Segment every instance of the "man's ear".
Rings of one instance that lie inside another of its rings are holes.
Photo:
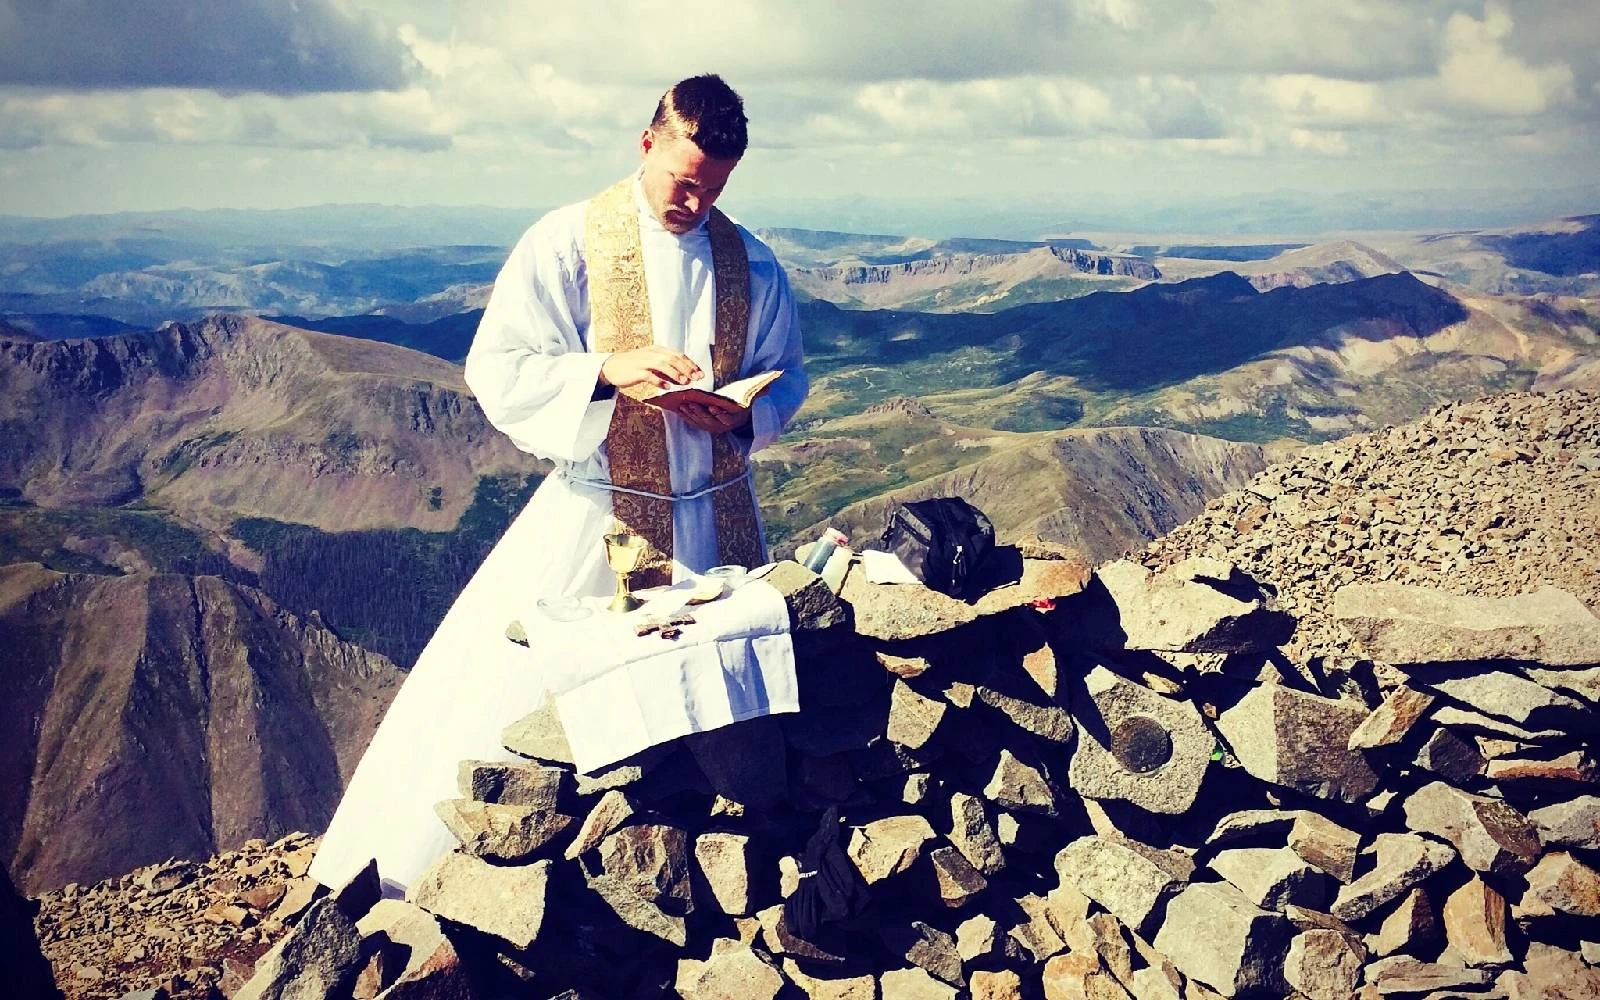
[[[650,151],[654,144],[654,137],[651,128],[647,128],[642,131],[640,142],[640,149],[641,157],[645,155]]]

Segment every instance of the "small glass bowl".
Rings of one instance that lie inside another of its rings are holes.
[[[590,617],[594,610],[582,604],[576,597],[545,597],[537,600],[536,607],[545,617],[557,622],[574,622]]]
[[[730,588],[734,588],[744,582],[748,572],[746,567],[738,565],[713,566],[699,575],[703,577],[725,582]]]

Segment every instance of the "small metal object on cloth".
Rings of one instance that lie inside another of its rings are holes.
[[[638,637],[645,637],[652,634],[657,634],[664,639],[676,639],[682,635],[682,627],[697,623],[692,614],[680,612],[669,617],[654,617],[637,626],[635,631]]]

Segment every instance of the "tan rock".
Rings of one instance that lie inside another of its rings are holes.
[[[977,971],[972,974],[968,983],[969,997],[973,1000],[1022,1000],[1023,996],[1021,978],[1016,972],[1009,970],[999,971]]]
[[[902,680],[897,680],[892,691],[887,732],[888,738],[895,743],[915,749],[923,747],[933,738],[949,706],[944,701],[928,698],[918,693]]]
[[[538,936],[544,920],[547,890],[552,862],[547,860],[519,866],[497,866],[466,854],[450,853],[443,857],[424,873],[410,889],[407,899],[433,914],[502,938],[518,948],[527,948]]]
[[[1132,1000],[1127,991],[1109,972],[1101,968],[1098,957],[1092,954],[1069,953],[1055,956],[1045,962],[1042,977],[1042,983],[1045,1000]]]
[[[1526,870],[1539,856],[1541,846],[1535,829],[1522,815],[1504,801],[1468,793],[1441,782],[1433,782],[1414,793],[1406,800],[1404,807],[1407,825],[1414,830],[1439,836],[1455,846],[1465,864],[1476,871],[1500,874],[1516,874]]]
[[[1398,744],[1433,704],[1435,697],[1430,693],[1403,686],[1389,693],[1379,707],[1371,712],[1350,735],[1347,745],[1349,750],[1370,749]]]
[[[604,794],[587,815],[574,838],[563,853],[566,859],[575,860],[585,853],[598,847],[605,837],[627,822],[635,813],[636,807],[626,793],[618,789],[611,789]]]
[[[1425,948],[1437,940],[1440,932],[1440,922],[1427,889],[1420,886],[1411,890],[1383,920],[1377,932],[1366,937],[1365,943],[1371,954],[1382,957],[1403,951],[1413,951]]]
[[[687,913],[693,909],[690,873],[690,848],[687,834],[680,828],[666,824],[646,823],[625,826],[605,838],[599,847],[601,864],[605,874],[616,879],[639,896],[673,914]]]
[[[1514,959],[1507,945],[1506,930],[1507,905],[1499,893],[1476,876],[1448,897],[1442,910],[1443,922],[1448,943],[1467,965],[1482,967],[1507,965]]]
[[[733,939],[720,939],[714,942],[710,957],[706,961],[680,963],[676,990],[684,1000],[774,1000],[787,983],[783,974],[770,959]]]
[[[724,832],[706,832],[696,838],[694,849],[696,868],[710,895],[709,902],[720,912],[735,916],[748,915],[753,909],[752,879],[752,844],[749,835]]]
[[[1524,908],[1533,903],[1555,912],[1577,917],[1600,918],[1600,874],[1565,851],[1556,851],[1544,855],[1527,875],[1528,889],[1523,901]]]
[[[787,957],[783,960],[782,967],[786,978],[796,986],[811,1000],[877,1000],[878,983],[871,975],[860,975],[831,978],[823,974],[810,974],[793,958]]]
[[[921,968],[912,967],[883,973],[879,978],[879,995],[882,1000],[956,1000],[958,993],[956,988],[940,981]]]
[[[921,857],[926,843],[935,837],[932,827],[924,817],[913,814],[879,819],[853,830],[847,850],[848,855],[869,884],[876,883],[907,870]]]
[[[1296,936],[1290,945],[1284,964],[1284,980],[1292,987],[1310,1000],[1346,1000],[1354,995],[1366,954],[1365,949],[1357,942],[1332,930],[1313,929]]]
[[[1003,749],[992,778],[983,791],[984,797],[1004,808],[1055,816],[1058,810],[1056,794],[1047,775],[1043,770],[1021,760],[1008,749]]]
[[[1288,835],[1288,847],[1305,860],[1343,883],[1348,883],[1353,879],[1361,838],[1359,834],[1347,829],[1316,813],[1302,811],[1296,816]]]
[[[1513,597],[1467,597],[1405,583],[1349,584],[1334,594],[1333,615],[1352,638],[1352,654],[1388,663],[1413,664],[1491,660],[1531,661],[1548,666],[1578,666],[1600,663],[1600,621],[1577,597],[1552,587]]]
[[[1375,866],[1361,877],[1340,889],[1331,911],[1334,916],[1347,921],[1359,920],[1419,884],[1456,858],[1456,853],[1450,846],[1411,834],[1385,834],[1378,834],[1368,851],[1376,856]]]

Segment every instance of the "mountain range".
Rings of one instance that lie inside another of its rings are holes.
[[[397,248],[392,231],[367,252],[329,243],[272,256],[237,248],[179,259],[220,235],[167,230],[81,247],[43,237],[0,247],[19,279],[0,291],[0,640],[17,652],[6,664],[8,718],[22,721],[5,746],[7,796],[0,796],[0,854],[27,887],[98,877],[171,855],[197,856],[299,826],[318,830],[387,699],[444,610],[546,470],[485,423],[459,373],[499,253],[492,244]],[[1600,308],[1592,294],[1597,216],[1520,230],[1199,247],[1176,239],[937,240],[789,230],[766,231],[795,278],[814,394],[788,435],[755,462],[770,539],[780,552],[831,522],[868,541],[894,500],[956,492],[980,503],[1007,539],[1036,534],[1105,560],[1168,530],[1296,444],[1413,417],[1437,403],[1502,389],[1600,385]],[[81,835],[91,816],[103,817],[103,837]],[[219,305],[256,315],[201,315]]]

